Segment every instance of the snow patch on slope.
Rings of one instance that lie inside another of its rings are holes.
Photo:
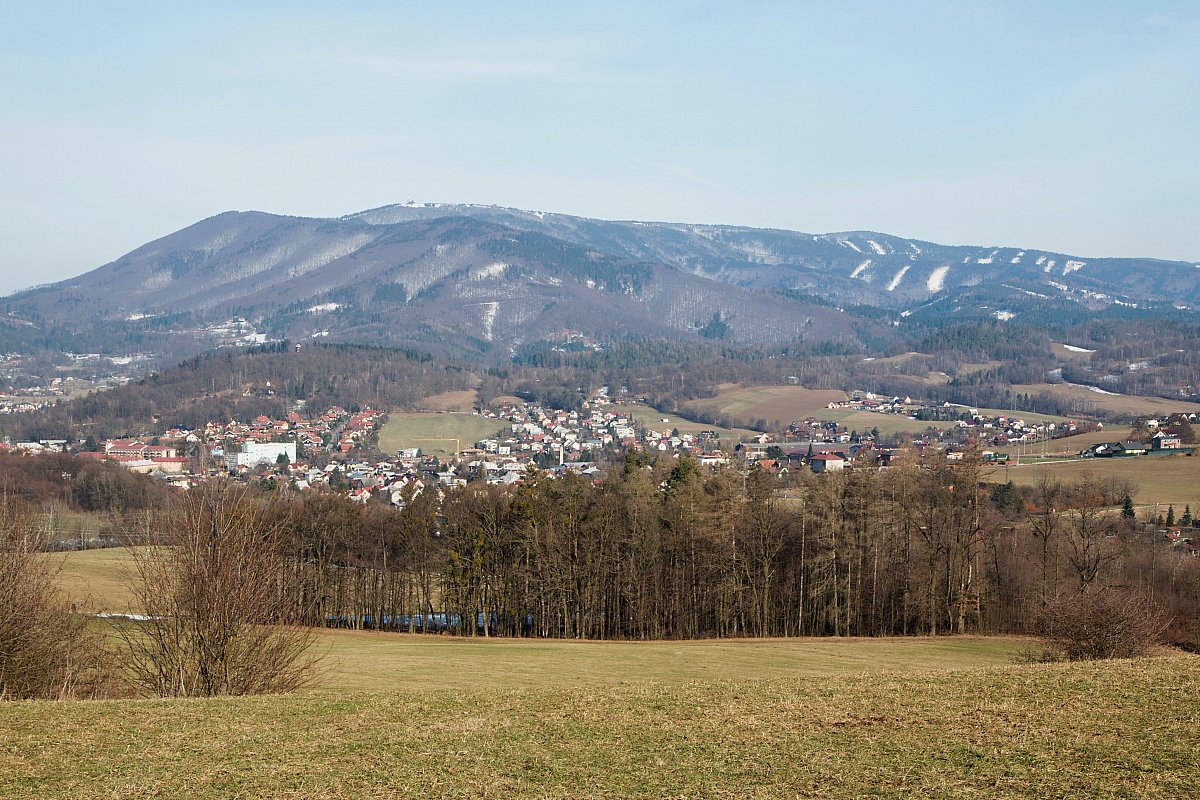
[[[895,290],[899,285],[911,267],[911,265],[905,265],[898,271],[886,287],[886,290],[890,292]]]
[[[1065,276],[1074,271],[1077,271],[1086,265],[1086,261],[1068,260],[1064,266],[1062,274]]]
[[[470,276],[472,280],[484,280],[490,278],[502,276],[508,267],[507,264],[497,262],[471,271]]]
[[[927,287],[930,292],[938,292],[942,290],[946,276],[950,269],[950,265],[943,265],[934,269],[930,274],[927,281]]]
[[[486,302],[481,304],[484,308],[482,318],[483,330],[484,338],[488,341],[493,341],[493,329],[494,323],[498,310],[499,302]]]
[[[886,255],[887,252],[880,244],[873,240],[867,240],[868,244],[875,253],[879,255]]]
[[[852,249],[857,252],[862,253],[863,251],[856,245],[852,242],[848,240],[844,239],[839,239],[838,242],[841,245],[846,246]]]
[[[856,278],[871,265],[872,261],[871,259],[866,259],[856,267],[853,270],[850,275],[851,278]]]

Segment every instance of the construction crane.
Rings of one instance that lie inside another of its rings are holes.
[[[455,444],[454,457],[457,460],[461,451],[461,438],[457,437],[453,438],[440,438],[418,439],[412,440],[419,443],[424,442],[452,442]]]

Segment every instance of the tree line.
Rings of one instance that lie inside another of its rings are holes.
[[[763,471],[705,473],[689,458],[652,465],[635,452],[598,485],[574,476],[554,479],[533,472],[512,489],[477,483],[446,492],[440,503],[437,488],[412,496],[402,510],[371,504],[362,507],[322,493],[272,499],[286,519],[281,536],[293,613],[310,624],[483,635],[608,639],[649,639],[739,636],[864,636],[963,633],[1026,633],[1039,631],[1045,610],[1065,596],[1121,590],[1152,596],[1174,612],[1176,640],[1195,644],[1200,575],[1196,559],[1172,551],[1138,522],[1111,509],[1128,498],[1130,488],[1122,481],[1043,482],[1031,489],[984,484],[979,462],[954,464],[936,460],[876,470],[807,476],[785,492]]]

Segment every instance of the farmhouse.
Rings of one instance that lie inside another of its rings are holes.
[[[841,471],[845,466],[845,460],[842,456],[832,453],[821,453],[813,455],[809,459],[810,467],[814,473]]]

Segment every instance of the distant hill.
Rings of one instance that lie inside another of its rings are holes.
[[[205,349],[244,327],[261,339],[327,340],[405,346],[444,356],[500,362],[535,346],[579,346],[625,339],[718,340],[737,347],[824,343],[860,352],[897,341],[909,325],[935,326],[958,316],[963,321],[1083,318],[1097,310],[1200,305],[1200,268],[1193,264],[1142,259],[1091,259],[1013,247],[948,246],[868,232],[820,234],[726,226],[607,221],[486,206],[405,204],[380,208],[335,219],[314,219],[249,212],[226,212],[164,237],[80,277],[8,296],[0,304],[8,315],[0,339],[79,349],[150,349],[180,355]]]

